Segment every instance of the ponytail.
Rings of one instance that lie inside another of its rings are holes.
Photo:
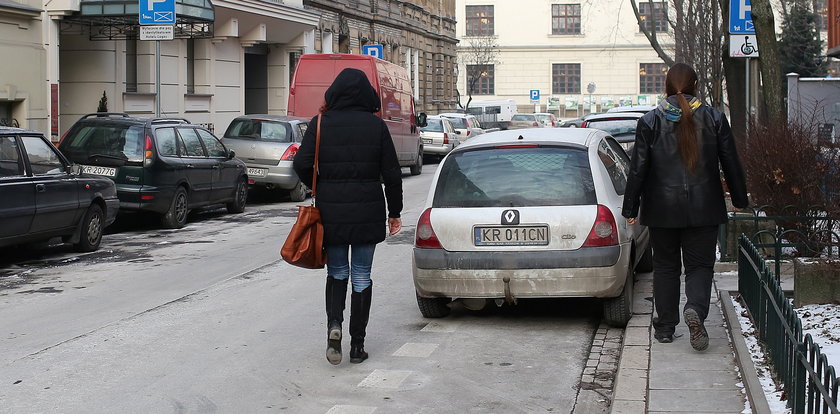
[[[678,99],[681,110],[681,117],[677,127],[678,148],[683,164],[690,173],[696,168],[698,161],[698,152],[695,125],[691,108],[686,98],[682,93],[677,93]]]

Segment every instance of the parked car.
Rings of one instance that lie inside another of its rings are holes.
[[[440,157],[444,156],[461,144],[459,137],[460,133],[456,131],[449,118],[441,116],[428,116],[426,120],[426,125],[420,129],[420,135],[423,143],[425,155],[432,155]]]
[[[228,150],[209,130],[182,119],[156,118],[137,118],[121,113],[96,113],[85,115],[72,126],[58,147],[69,160],[82,165],[84,172],[108,177],[115,182],[121,210],[148,211],[160,214],[162,226],[169,228],[180,228],[186,224],[188,214],[191,209],[214,205],[225,204],[230,213],[244,212],[248,189],[246,168],[243,162],[235,158],[235,152]]]
[[[595,128],[605,131],[616,139],[627,152],[631,149],[635,141],[635,134],[638,121],[644,114],[640,112],[614,112],[594,115],[583,122],[582,127],[587,128]]]
[[[304,118],[262,114],[260,115],[246,115],[235,118],[229,125],[222,138],[223,142],[228,149],[235,151],[237,157],[246,164],[249,184],[267,189],[288,192],[292,201],[303,201],[309,193],[308,186],[303,184],[293,169],[292,164],[309,122],[309,118]]]
[[[489,133],[471,140],[451,152],[436,172],[416,228],[412,267],[418,306],[424,317],[444,317],[450,312],[449,301],[467,298],[473,309],[478,301],[502,299],[514,304],[518,298],[587,297],[602,298],[604,318],[611,325],[624,326],[632,315],[634,271],[650,271],[652,264],[648,229],[638,224],[630,225],[620,216],[630,160],[614,139],[602,131],[590,129],[548,129],[542,128]]]
[[[0,246],[47,240],[60,236],[64,242],[72,244],[76,251],[85,252],[97,250],[100,245],[104,229],[114,221],[119,207],[115,184],[110,180],[95,175],[83,174],[79,166],[71,164],[40,132],[18,128],[0,127],[0,193],[4,199],[0,206]]]
[[[537,119],[541,122],[544,127],[549,127],[549,128],[557,126],[557,120],[553,114],[549,113],[535,113]]]
[[[486,132],[477,118],[473,115],[461,113],[441,113],[440,116],[448,118],[457,132],[461,135],[459,137],[462,141],[482,134]],[[492,130],[499,130],[497,128]]]
[[[581,127],[582,123],[587,119],[599,113],[589,113],[585,114],[579,118],[574,119],[561,122],[560,127],[577,128]]]
[[[537,128],[542,128],[543,125],[538,118],[536,114],[531,113],[529,114],[516,114],[512,116],[510,125],[507,129]]]
[[[622,106],[610,108],[607,112],[609,113],[622,112],[636,112],[644,114],[652,110],[656,109],[656,105],[634,105],[632,106]]]

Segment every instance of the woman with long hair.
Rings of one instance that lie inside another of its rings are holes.
[[[683,311],[683,318],[689,329],[690,343],[695,350],[705,350],[708,346],[708,337],[704,324],[710,305],[718,227],[727,220],[723,187],[720,178],[721,169],[726,180],[734,208],[746,208],[748,203],[745,179],[730,126],[724,114],[704,104],[696,97],[698,76],[690,66],[679,62],[669,69],[665,82],[666,98],[653,110],[644,115],[638,122],[622,213],[631,225],[639,221],[650,228],[654,267],[654,302],[657,315],[653,322],[655,339],[662,343],[672,343],[676,326],[679,322],[680,276],[684,266],[686,302]]]
[[[335,366],[342,361],[342,324],[349,278],[352,285],[349,331],[351,338],[350,363],[359,363],[368,358],[364,345],[371,305],[372,291],[371,268],[376,244],[384,240],[387,232],[392,235],[401,229],[400,213],[403,207],[401,171],[395,148],[387,126],[375,113],[380,110],[380,99],[363,71],[348,68],[341,71],[325,94],[325,103],[320,114],[312,119],[293,162],[294,169],[304,183],[311,183],[313,174],[317,174],[317,190],[316,205],[320,211],[324,228],[324,241],[327,257],[327,275],[325,288],[327,323],[327,342],[326,359]],[[318,171],[313,171],[319,116],[321,133]]]

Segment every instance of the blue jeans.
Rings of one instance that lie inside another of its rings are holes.
[[[345,280],[350,276],[354,292],[360,292],[372,285],[370,276],[375,247],[375,244],[358,244],[354,245],[326,245],[328,276],[338,280]],[[347,257],[349,249],[351,256]]]

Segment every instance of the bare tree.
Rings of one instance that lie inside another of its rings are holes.
[[[764,107],[770,126],[783,126],[786,121],[786,115],[782,84],[784,80],[781,72],[780,59],[776,35],[773,11],[769,0],[751,0],[751,11],[756,33],[756,39],[759,51],[759,61],[761,66],[762,92]]]
[[[466,91],[468,98],[466,105],[461,105],[459,95],[458,100],[459,105],[467,110],[472,99],[472,95],[480,80],[488,76],[487,68],[494,66],[499,63],[499,50],[497,41],[495,36],[491,35],[470,37],[468,44],[461,56],[465,65],[466,81]]]

